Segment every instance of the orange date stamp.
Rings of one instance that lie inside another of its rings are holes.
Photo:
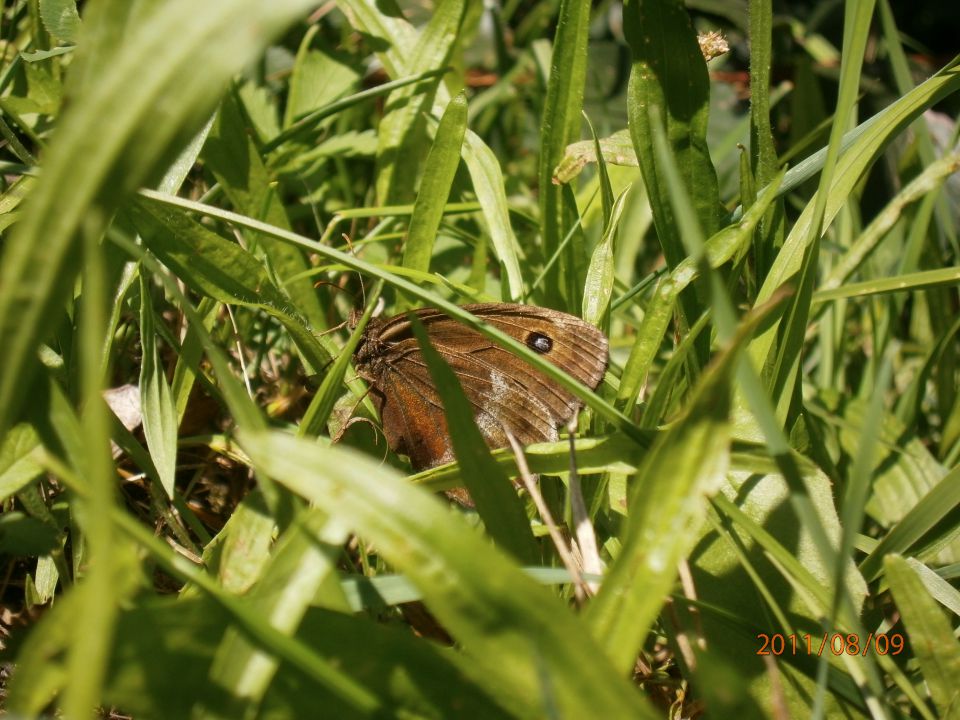
[[[905,639],[901,633],[870,633],[864,638],[855,633],[824,632],[821,636],[806,634],[760,633],[756,636],[760,645],[755,654],[778,656],[803,654],[821,656],[826,652],[836,656],[845,655],[866,655],[871,652],[880,655],[898,655],[905,650]]]

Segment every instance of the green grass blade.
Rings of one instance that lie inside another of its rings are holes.
[[[442,505],[420,489],[412,487],[376,461],[341,448],[325,448],[278,433],[245,434],[242,443],[258,467],[321,508],[334,512],[360,535],[374,543],[383,557],[418,586],[429,609],[457,640],[468,657],[475,682],[519,715],[543,715],[547,707],[555,706],[563,716],[648,718],[656,716],[626,679],[621,678],[569,611],[522,573],[520,569]]]
[[[416,176],[421,160],[423,113],[429,112],[439,80],[430,81],[425,91],[422,86],[408,86],[392,92],[387,103],[386,112],[378,128],[378,153],[377,196],[380,204],[390,204],[409,199],[412,195],[411,178]],[[411,75],[441,68],[448,64],[460,34],[458,30],[462,22],[467,4],[462,0],[441,0],[438,4],[409,54],[402,58],[402,74]]]
[[[237,244],[224,239],[181,212],[158,203],[141,199],[128,210],[149,249],[192,288],[222,302],[260,307],[281,321],[293,337],[309,371],[314,372],[328,365],[331,356],[281,290],[274,285],[262,262]]]
[[[91,717],[100,701],[107,670],[119,601],[121,596],[115,575],[118,567],[115,530],[109,518],[116,505],[114,497],[116,472],[110,452],[109,412],[101,394],[107,371],[102,362],[102,345],[107,320],[106,305],[107,293],[104,261],[98,232],[83,233],[83,254],[84,262],[81,331],[81,373],[84,405],[83,416],[84,464],[79,469],[86,479],[89,492],[80,518],[83,540],[89,551],[89,564],[73,591],[79,596],[76,619],[83,619],[75,624],[67,654],[67,680],[63,692],[61,707],[65,715],[76,718]]]
[[[905,553],[914,549],[915,545],[929,533],[960,504],[960,468],[956,468],[946,475],[915,504],[882,538],[860,565],[861,572],[869,582],[878,578],[886,556]]]
[[[729,465],[729,409],[731,376],[736,366],[738,352],[756,326],[772,308],[747,317],[737,330],[732,343],[716,358],[698,384],[685,416],[658,437],[638,470],[630,495],[628,522],[620,551],[597,597],[588,609],[587,616],[596,635],[617,667],[624,669],[632,667],[638,650],[674,581],[678,563],[685,557],[699,533],[706,516],[708,497],[716,493]]]
[[[564,186],[552,184],[553,170],[562,160],[566,147],[579,137],[579,133],[587,60],[587,42],[591,4],[582,0],[561,0],[554,39],[540,134],[539,195],[540,217],[544,256],[549,258],[560,250],[562,240],[567,233],[570,217],[569,197],[564,194]],[[559,261],[545,279],[544,287],[548,305],[558,306],[562,297],[568,304],[579,305],[576,294],[571,294],[571,285],[577,285],[578,266],[574,261],[576,254],[571,250],[562,254]]]
[[[500,163],[495,154],[479,136],[467,128],[463,148],[463,158],[469,172],[478,201],[490,235],[490,239],[499,261],[505,271],[508,296],[503,299],[519,302],[524,295],[524,287],[519,258],[519,244],[510,223],[509,210]]]
[[[826,191],[824,225],[831,222],[871,165],[892,139],[908,124],[944,96],[960,89],[960,65],[953,63],[859,127],[857,133],[847,136],[849,140],[837,164],[832,183]],[[795,224],[776,258],[758,294],[757,302],[761,302],[799,271],[806,245],[810,240],[809,232],[814,216],[814,203],[809,203]],[[756,337],[751,345],[750,355],[755,365],[760,366],[770,353],[779,325],[775,324]],[[826,152],[807,160],[822,165]],[[799,164],[791,173],[802,170]],[[799,180],[804,174],[798,172],[795,177]],[[735,402],[742,407],[742,399]]]
[[[583,319],[603,329],[609,329],[609,308],[614,288],[615,252],[614,244],[620,229],[620,223],[625,203],[630,187],[623,191],[612,205],[605,224],[603,234],[594,249],[587,270],[583,295],[583,304],[582,315]]]
[[[656,108],[658,122],[664,127],[681,178],[702,232],[709,236],[719,230],[720,208],[718,181],[706,142],[706,134],[709,106],[709,79],[690,19],[682,4],[673,0],[632,0],[624,5],[624,32],[631,50],[632,66],[628,94],[628,112],[631,135],[649,198],[659,241],[669,268],[676,268],[687,254],[681,240],[677,217],[670,203],[668,183],[655,152],[650,109]],[[681,295],[681,307],[688,323],[692,324],[702,311],[694,293],[688,292]],[[701,344],[698,354],[705,360],[707,344]]]
[[[953,629],[913,568],[910,561],[896,555],[889,555],[884,561],[884,568],[896,603],[901,613],[917,661],[923,674],[931,698],[941,717],[955,717],[960,707],[960,693],[956,681],[960,674],[960,645],[953,635]]]
[[[423,325],[415,315],[410,315],[412,326],[431,377],[441,398],[454,454],[460,467],[463,481],[490,536],[519,562],[530,565],[538,560],[539,553],[531,532],[529,520],[509,478],[492,458],[477,424],[475,405],[468,400],[456,375],[430,342]]]
[[[428,272],[435,241],[459,162],[466,124],[467,102],[465,94],[461,92],[448,105],[439,123],[433,144],[425,162],[423,176],[414,206],[403,254],[402,263],[405,267],[423,272]]]
[[[202,154],[205,166],[211,171],[236,211],[286,229],[292,229],[275,181],[262,161],[237,93],[234,89],[224,97]],[[285,292],[299,312],[318,330],[326,329],[326,318],[311,279],[302,275],[310,266],[300,250],[270,238],[253,236],[250,240],[260,245],[270,262],[271,268]]]
[[[178,421],[169,383],[160,364],[154,327],[154,312],[150,294],[150,286],[142,274],[140,288],[141,309],[140,318],[142,353],[142,361],[140,377],[140,393],[143,417],[143,429],[152,460],[163,488],[169,498],[173,497],[176,466]]]
[[[247,595],[256,610],[265,621],[284,634],[294,634],[321,587],[330,579],[336,579],[336,563],[342,543],[346,541],[345,533],[327,527],[326,518],[320,513],[305,510],[276,543],[270,563],[265,569],[260,582]],[[228,699],[216,716],[225,718],[241,716],[245,710],[259,705],[280,664],[280,658],[265,652],[237,629],[230,629],[220,644],[210,670],[211,685],[227,690]],[[320,533],[325,534],[327,543],[321,546],[313,536]],[[342,598],[341,608],[346,610],[346,599]]]

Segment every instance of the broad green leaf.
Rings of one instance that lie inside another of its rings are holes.
[[[76,5],[76,0],[39,0],[39,10],[45,29],[61,42],[72,43],[77,40],[80,29],[80,19]]]
[[[219,585],[227,592],[238,595],[248,592],[262,575],[269,559],[274,534],[276,530],[276,520],[271,515],[260,492],[255,491],[248,494],[237,506],[224,526],[204,549],[203,558],[204,564],[212,576],[217,578]]]
[[[520,716],[542,716],[549,706],[565,716],[654,717],[654,713],[627,680],[616,671],[577,620],[555,598],[524,576],[520,569],[429,494],[406,483],[375,460],[338,448],[325,448],[278,433],[250,433],[241,442],[261,471],[267,472],[322,509],[334,512],[353,530],[376,545],[380,554],[421,589],[426,605],[463,648],[472,680]]]
[[[960,471],[955,469],[943,477],[920,498],[914,502],[881,539],[861,564],[861,569],[867,579],[873,580],[878,577],[884,557],[891,554],[900,554],[914,550],[920,541],[934,532],[946,517],[960,505],[960,485],[957,481],[960,476]],[[943,561],[945,556],[948,561],[956,556],[955,548],[948,548],[938,553],[938,560]],[[944,528],[948,539],[957,532],[949,527]],[[941,539],[935,536],[931,540],[937,541],[934,550],[944,543]],[[907,492],[916,492],[915,488],[907,486]],[[956,545],[955,539],[952,545]]]
[[[340,553],[340,547],[346,540],[346,532],[336,529],[336,521],[330,523],[323,514],[308,510],[303,512],[278,541],[260,582],[246,595],[264,620],[285,634],[295,635],[299,625],[322,585],[331,577],[335,578],[336,561]],[[237,629],[230,628],[220,643],[210,669],[210,681],[213,686],[226,689],[230,695],[226,710],[220,710],[226,716],[242,714],[246,706],[257,707],[276,674],[280,660],[259,648]],[[313,534],[324,536],[325,543],[322,547],[314,539]],[[346,600],[342,598],[341,609],[346,609]],[[333,583],[337,591],[339,583]]]
[[[284,111],[284,128],[288,128],[296,121],[314,111],[339,99],[355,87],[360,77],[356,68],[343,57],[327,49],[321,40],[315,44],[321,25],[313,25],[306,32],[298,50],[296,62],[290,80],[289,96]]]
[[[39,448],[39,439],[32,425],[21,423],[12,428],[4,437],[0,447],[0,503],[19,491],[39,476],[43,471],[42,467],[34,456]]]
[[[884,559],[885,573],[908,634],[912,648],[931,698],[942,718],[954,718],[960,716],[960,691],[955,680],[960,676],[960,645],[954,636],[952,624],[945,618],[941,609],[930,595],[908,560],[892,553]]]

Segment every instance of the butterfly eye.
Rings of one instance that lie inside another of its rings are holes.
[[[533,332],[526,338],[526,345],[539,354],[546,354],[552,349],[553,343],[551,338],[543,334],[537,332]]]

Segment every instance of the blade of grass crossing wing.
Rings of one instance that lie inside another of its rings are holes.
[[[260,232],[271,234],[290,243],[300,246],[354,270],[384,280],[393,287],[434,307],[480,333],[524,360],[548,377],[555,380],[616,427],[643,447],[647,445],[647,437],[638,431],[633,423],[597,394],[587,389],[558,368],[515,339],[483,322],[442,296],[426,289],[421,285],[391,272],[380,265],[370,263],[304,236],[295,234],[240,215],[184,199],[144,190],[141,196],[156,203],[209,215],[230,223],[254,229]]]
[[[474,408],[464,394],[459,380],[430,342],[423,325],[416,316],[411,314],[410,320],[432,379],[442,400],[452,445],[461,470],[461,476],[491,537],[518,560],[527,564],[533,564],[538,560],[539,554],[523,507],[508,477],[493,459],[476,423]]]

